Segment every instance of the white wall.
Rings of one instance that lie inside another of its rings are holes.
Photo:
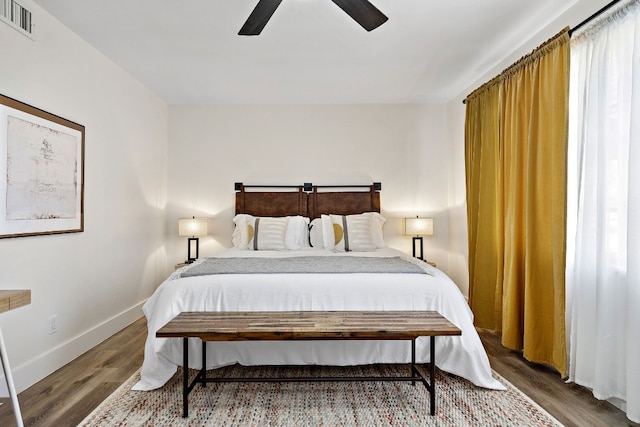
[[[449,208],[448,167],[450,157],[447,145],[446,106],[402,105],[338,105],[294,106],[262,105],[258,106],[171,106],[169,115],[168,232],[169,259],[174,262],[182,262],[186,256],[186,239],[177,237],[177,218],[193,216],[209,216],[213,234],[201,240],[201,257],[230,246],[234,203],[234,181],[249,184],[354,184],[378,181],[382,182],[381,211],[388,219],[384,230],[387,241],[396,248],[411,254],[411,238],[401,235],[403,217],[415,215],[434,217],[435,236],[425,238],[425,256],[444,270],[448,271],[448,214]]]
[[[32,289],[32,304],[0,315],[0,320],[17,388],[22,390],[60,367],[141,316],[140,304],[149,296],[168,271],[165,247],[166,171],[168,109],[165,103],[29,0],[23,4],[33,12],[35,42],[1,22],[0,29],[0,93],[86,126],[85,157],[85,231],[81,233],[0,239],[0,289]],[[48,335],[48,318],[57,314],[57,334]]]

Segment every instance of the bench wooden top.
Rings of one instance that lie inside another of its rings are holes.
[[[424,336],[461,335],[461,330],[436,311],[271,311],[269,312],[182,312],[156,332],[156,337],[166,338],[187,337],[197,337],[205,341],[287,340],[329,340],[338,339],[361,340],[409,340]]]

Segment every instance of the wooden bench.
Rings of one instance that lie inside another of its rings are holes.
[[[188,396],[197,383],[204,385],[208,382],[239,382],[244,381],[277,382],[300,381],[401,381],[422,382],[430,393],[430,414],[435,415],[435,336],[460,335],[462,331],[436,311],[320,311],[276,312],[182,312],[155,333],[157,338],[183,338],[183,417],[188,417]],[[207,378],[206,373],[206,342],[211,341],[264,341],[284,340],[411,340],[411,363],[409,376],[341,377],[250,378]],[[415,358],[415,340],[422,336],[430,336],[430,372],[428,381],[416,367]],[[188,371],[188,338],[199,338],[202,342],[202,367],[193,381],[189,384]]]

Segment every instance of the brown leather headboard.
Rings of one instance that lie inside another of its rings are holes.
[[[317,218],[324,214],[333,214],[346,215],[367,212],[380,212],[380,197],[381,183],[376,183],[368,185],[313,186],[309,184],[297,186],[276,186],[256,185],[246,186],[241,183],[235,183],[236,199],[235,214],[243,213],[258,216],[272,216],[270,217],[301,215],[312,219]],[[247,188],[265,189],[265,191],[247,191]],[[290,188],[296,189],[298,191],[285,191]],[[276,187],[281,191],[273,191]],[[332,191],[324,191],[328,188]],[[338,190],[343,187],[344,191]]]
[[[357,191],[353,190],[337,191],[318,191],[323,187],[314,186],[312,192],[308,194],[308,217],[312,219],[317,218],[324,214],[350,215],[366,212],[380,212],[380,194],[375,185],[370,185],[368,191]]]
[[[287,188],[297,188],[297,191],[250,191],[246,191],[245,186],[240,183],[236,185],[236,198],[235,213],[240,215],[240,213],[266,217],[294,216],[296,215],[307,216],[307,195],[303,190],[303,186],[283,186]],[[263,186],[251,186],[254,188]],[[269,187],[273,190],[274,186]]]

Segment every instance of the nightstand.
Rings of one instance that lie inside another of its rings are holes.
[[[190,264],[189,263],[183,262],[184,263],[179,263],[175,265],[175,269],[177,270],[178,269],[186,266]]]

